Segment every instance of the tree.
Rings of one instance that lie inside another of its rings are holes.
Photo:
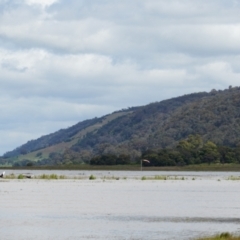
[[[205,162],[209,164],[214,163],[220,162],[220,154],[219,154],[217,146],[213,143],[214,142],[209,141],[208,142],[204,144],[203,148],[201,150],[201,154],[202,162]]]
[[[220,161],[222,164],[227,163],[233,163],[237,161],[236,157],[235,154],[236,156],[236,151],[233,151],[235,150],[229,147],[223,146],[219,146],[218,149],[218,151],[220,155]]]
[[[119,165],[131,164],[130,163],[130,156],[125,154],[123,154],[119,155],[119,156],[116,160],[116,164]]]
[[[177,144],[177,149],[181,154],[182,158],[186,164],[192,164],[196,163],[196,164],[200,163],[199,152],[200,150],[203,146],[203,141],[200,135],[189,135],[187,139],[179,141],[178,146]]]

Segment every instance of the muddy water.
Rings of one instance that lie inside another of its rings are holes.
[[[72,239],[157,239],[193,239],[199,236],[226,231],[240,233],[240,181],[232,181],[226,180],[226,175],[209,174],[195,177],[195,181],[190,177],[186,180],[151,181],[153,180],[142,181],[136,179],[104,180],[98,179],[93,181],[87,180],[38,180],[34,179],[24,180],[0,180],[0,229],[1,239]],[[135,173],[129,173],[132,177]]]

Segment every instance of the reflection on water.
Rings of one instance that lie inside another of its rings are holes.
[[[110,175],[119,176],[121,180],[104,180],[99,179],[94,181],[86,180],[38,180],[34,179],[22,180],[0,180],[0,209],[1,213],[0,224],[1,239],[102,239],[130,239],[134,240],[141,239],[179,239],[192,239],[202,235],[228,231],[236,233],[240,233],[240,207],[239,203],[240,181],[230,181],[225,179],[232,174],[238,177],[239,173],[212,173],[146,172],[110,172]],[[138,180],[143,176],[165,175],[172,176],[186,176],[187,180],[147,181]],[[50,171],[59,175],[74,176],[81,174],[88,176],[93,172],[83,171]],[[94,172],[96,176],[106,176],[106,172]],[[50,173],[41,171],[31,173],[35,175]],[[122,177],[127,177],[126,181]]]

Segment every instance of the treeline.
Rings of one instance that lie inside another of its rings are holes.
[[[143,166],[181,166],[206,163],[208,164],[217,163],[225,164],[226,163],[240,163],[240,145],[234,148],[225,146],[218,146],[214,143],[210,141],[204,143],[202,137],[199,135],[190,135],[187,139],[181,140],[178,143],[175,148],[153,149],[144,150],[141,154],[134,157],[131,153],[113,154],[107,154],[91,155],[87,152],[83,153],[76,152],[70,149],[65,150],[63,154],[54,152],[50,153],[48,158],[42,158],[41,152],[36,153],[36,157],[41,158],[37,161],[33,161],[26,159],[14,163],[13,166],[22,166],[65,165],[83,164],[98,165],[123,165],[140,163],[141,159],[147,159],[151,163],[143,162]],[[6,164],[6,159],[1,159],[0,163]]]
[[[110,154],[108,155],[97,156],[91,159],[90,162],[91,165],[123,165],[130,164],[130,162],[131,164],[130,155],[120,154],[122,155],[118,156],[115,155]]]
[[[197,135],[191,135],[185,140],[180,140],[176,148],[172,149],[148,150],[143,153],[142,158],[147,159],[151,162],[143,164],[151,166],[177,166],[175,165],[181,166],[186,165],[208,163],[208,164],[215,163],[222,163],[220,164],[229,163],[240,163],[240,147],[233,148],[225,146],[218,146],[210,141],[203,143],[201,136]]]
[[[163,149],[147,150],[143,152],[141,158],[135,159],[135,163],[139,163],[141,159],[146,159],[150,161],[150,163],[142,161],[144,166],[182,166],[186,165],[208,163],[206,164],[219,163],[223,164],[228,163],[240,163],[240,147],[233,148],[224,146],[218,146],[212,142],[208,141],[204,144],[200,135],[190,135],[187,139],[179,141],[178,145],[174,148],[170,149]],[[112,155],[102,155],[94,157],[90,161],[90,165],[106,165],[123,164],[127,164],[131,163],[129,156],[125,155],[120,157]]]

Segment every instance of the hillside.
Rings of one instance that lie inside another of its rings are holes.
[[[53,165],[59,162],[88,162],[92,157],[105,154],[120,155],[130,155],[131,159],[138,158],[145,150],[152,149],[172,148],[176,146],[180,140],[185,139],[190,135],[200,135],[204,142],[211,141],[217,145],[222,145],[230,147],[236,147],[240,142],[240,87],[228,88],[230,89],[216,91],[195,93],[150,104],[145,106],[132,108],[113,113],[103,117],[84,121],[77,124],[69,128],[42,137],[36,140],[32,140],[16,149],[5,154],[4,157],[10,158],[14,161],[28,159],[36,161],[41,160],[54,159]]]
[[[54,133],[47,135],[41,137],[35,140],[30,140],[25,144],[11,151],[4,154],[4,157],[15,157],[21,155],[28,155],[31,153],[41,150],[49,153],[53,151],[59,152],[63,152],[64,150],[69,148],[85,137],[91,132],[95,132],[109,122],[123,115],[131,113],[131,109],[116,112],[100,118],[96,118],[88,120],[86,120],[66,129],[62,129]]]

